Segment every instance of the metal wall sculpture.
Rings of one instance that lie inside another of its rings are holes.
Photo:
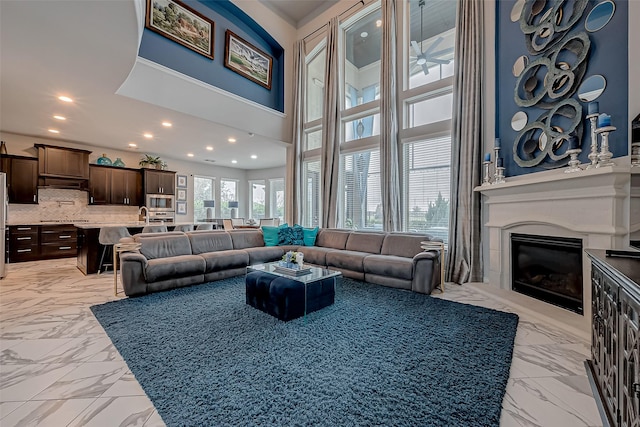
[[[517,0],[511,12],[511,20],[519,23],[521,31],[525,36],[525,45],[530,57],[518,57],[512,71],[518,77],[514,91],[514,100],[517,106],[524,109],[532,107],[548,110],[532,121],[522,126],[522,111],[518,111],[519,120],[514,116],[512,123],[518,123],[517,127],[512,126],[514,130],[519,131],[513,145],[514,160],[520,167],[532,167],[538,165],[547,159],[552,167],[564,165],[560,161],[568,156],[568,142],[570,135],[576,135],[581,142],[583,133],[583,107],[573,97],[583,81],[587,68],[591,44],[587,30],[572,31],[584,14],[589,0]],[[527,115],[531,118],[531,112]]]

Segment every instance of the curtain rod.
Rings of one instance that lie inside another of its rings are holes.
[[[360,0],[360,1],[351,6],[347,9],[339,14],[338,16],[341,16],[346,13],[353,9],[355,7],[361,4],[363,7],[365,4],[365,0]],[[309,34],[307,36],[303,37],[303,41],[304,40],[310,37],[327,26],[329,24],[323,24],[322,26],[313,31]]]

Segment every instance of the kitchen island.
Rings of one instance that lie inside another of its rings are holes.
[[[77,231],[77,268],[86,275],[98,273],[99,269],[100,258],[102,253],[102,246],[99,242],[99,235],[101,227],[117,227],[121,226],[126,227],[131,235],[142,232],[145,222],[137,221],[127,223],[79,223],[75,224]],[[175,223],[170,225],[165,224],[170,232],[178,225],[193,225],[193,223]]]

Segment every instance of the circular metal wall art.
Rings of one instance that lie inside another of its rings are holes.
[[[513,116],[511,120],[511,126],[513,130],[518,131],[522,130],[527,124],[528,120],[528,118],[527,114],[523,111],[517,111]]]
[[[517,58],[512,68],[512,72],[515,77],[518,77],[523,71],[526,67],[528,63],[528,57],[524,55]]]
[[[608,24],[614,14],[615,10],[615,5],[612,0],[608,0],[600,3],[595,6],[590,12],[587,17],[585,21],[585,29],[590,32],[594,32],[598,31]]]
[[[578,97],[581,101],[586,102],[590,102],[598,98],[602,94],[606,87],[606,79],[601,75],[593,75],[584,80],[580,86],[578,90]]]

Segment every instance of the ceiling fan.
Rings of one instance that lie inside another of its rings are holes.
[[[453,51],[453,48],[448,48],[438,51],[434,51],[438,46],[444,39],[444,38],[440,36],[425,50],[422,49],[422,44],[424,39],[423,32],[423,13],[425,4],[425,0],[419,0],[418,3],[420,7],[421,25],[420,34],[420,45],[414,40],[411,41],[411,45],[416,55],[415,61],[417,65],[420,65],[425,75],[429,75],[429,70],[428,63],[433,63],[446,65],[450,63],[451,59],[440,59],[440,57]]]

